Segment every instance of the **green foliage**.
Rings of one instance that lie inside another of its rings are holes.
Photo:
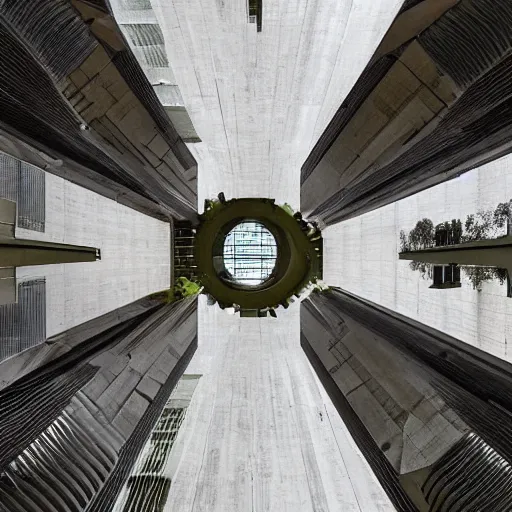
[[[408,238],[406,232],[403,230],[401,230],[400,233],[400,252],[406,252],[410,250],[409,247]]]
[[[408,234],[404,231],[400,230],[400,248],[401,252],[418,250],[436,245],[455,244],[474,241],[496,238],[507,224],[512,217],[512,198],[509,202],[501,203],[493,210],[481,210],[474,214],[468,215],[465,220],[464,228],[460,219],[455,219],[438,224],[434,229],[430,219],[425,218],[417,222],[415,228]],[[481,291],[483,282],[497,280],[502,284],[507,280],[507,270],[490,267],[462,266],[461,268],[475,290]],[[433,265],[428,263],[412,261],[410,265],[411,270],[420,272],[423,278],[431,278]]]
[[[176,299],[184,298],[195,295],[199,293],[201,288],[198,284],[189,280],[185,277],[179,277],[176,281],[174,289],[174,295]]]
[[[408,242],[409,250],[417,250],[434,246],[434,226],[431,220],[427,218],[425,218],[419,221],[418,221],[414,229],[411,230],[408,236]]]
[[[507,224],[509,219],[512,219],[512,198],[509,202],[505,203],[499,203],[494,212],[493,217],[494,224],[499,228],[504,228]]]
[[[284,210],[291,216],[294,216],[295,212],[291,206],[287,203],[285,203],[280,207]]]
[[[197,295],[201,290],[200,285],[196,283],[191,281],[184,277],[179,277],[176,281],[174,288],[167,290],[166,295],[165,302],[169,303],[177,301],[187,297]]]
[[[468,215],[465,222],[464,231],[462,238],[463,242],[475,241],[494,238],[498,233],[498,227],[494,222],[494,212],[490,210],[487,211],[481,210],[475,214]]]
[[[447,221],[443,223],[438,224],[435,229],[436,245],[446,245],[457,244],[461,243],[462,239],[463,230],[462,225],[460,219],[452,219],[452,222]]]
[[[460,266],[461,269],[470,281],[475,290],[481,291],[483,282],[498,280],[502,286],[507,279],[508,273],[506,269],[490,267],[464,266]]]
[[[411,261],[409,265],[410,269],[414,271],[418,271],[423,279],[431,279],[432,277],[433,269],[433,265],[429,263],[422,262],[416,261]]]

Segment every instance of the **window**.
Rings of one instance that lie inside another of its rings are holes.
[[[46,296],[45,279],[41,278],[18,283],[18,303],[0,305],[0,361],[12,356],[46,341]]]
[[[262,0],[248,0],[248,17],[249,23],[253,23],[257,25],[257,31],[261,33],[262,27]]]
[[[429,288],[436,288],[441,289],[450,288],[461,287],[460,274],[460,267],[455,264],[449,265],[433,265],[433,285]]]
[[[17,227],[42,232],[45,230],[45,172],[38,168],[15,159],[8,155],[0,153],[0,198],[16,202],[17,216]]]
[[[277,256],[277,244],[273,235],[263,224],[253,221],[246,221],[239,224],[229,232],[225,239],[223,251],[225,271],[227,275],[221,276],[241,284],[252,286],[259,285],[269,278],[275,267]]]

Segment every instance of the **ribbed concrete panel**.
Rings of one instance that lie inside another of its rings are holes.
[[[0,147],[25,160],[137,209],[163,219],[173,216],[183,219],[195,220],[197,164],[174,128],[113,20],[109,15],[105,2],[96,2],[96,7],[89,2],[45,1],[34,3],[23,1],[13,3],[5,1],[0,9],[0,29],[3,45],[0,54],[1,111],[2,134],[11,140],[0,139]],[[154,48],[144,44],[153,35],[143,28],[133,36],[142,49]],[[149,56],[159,62],[159,53],[149,51]],[[33,104],[39,104],[38,115],[34,115]],[[169,182],[169,174],[175,177]]]
[[[442,2],[423,0],[402,12],[395,20],[360,77],[302,166],[301,210],[313,220],[329,225],[355,217],[456,177],[478,166],[511,152],[510,67],[512,36],[508,28],[512,13],[511,5],[506,2],[496,4],[488,0],[449,0]]]
[[[492,477],[480,482],[476,509],[505,510],[510,497],[503,483],[510,478],[509,460],[512,455],[510,412],[512,408],[512,366],[444,334],[337,288],[332,288],[324,292],[314,293],[301,305],[301,344],[340,413],[398,510],[415,510],[403,502],[410,499],[420,511],[443,511],[449,502],[454,510],[469,510],[455,503],[463,497],[467,500],[474,499],[474,485],[466,481],[468,468],[455,455],[466,437],[475,433],[481,438],[479,455]],[[450,471],[442,476],[431,476],[447,467],[451,459]],[[436,491],[431,494],[432,478],[436,480]],[[471,450],[471,459],[475,460],[475,450]]]
[[[163,305],[155,311],[91,338],[75,349],[0,392],[3,449],[0,464],[5,476],[0,483],[0,509],[9,511],[62,512],[79,512],[87,509],[102,512],[111,510],[121,489],[171,394],[197,347],[197,303],[194,297],[176,303]]]

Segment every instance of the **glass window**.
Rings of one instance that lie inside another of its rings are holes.
[[[223,255],[225,268],[230,278],[241,284],[250,285],[258,285],[264,282],[271,274],[275,266],[277,257],[277,246],[276,241],[272,234],[263,224],[253,221],[246,221],[239,224],[229,232],[225,239]]]

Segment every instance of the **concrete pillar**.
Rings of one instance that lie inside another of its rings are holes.
[[[496,464],[485,461],[487,469],[496,472],[497,480],[509,473],[500,474],[502,462],[506,467],[512,459],[512,444],[506,434],[511,427],[512,400],[509,391],[512,381],[512,367],[503,362],[448,336],[338,289],[331,289],[325,292],[312,294],[301,306],[301,345],[358,445],[398,510],[442,511],[441,501],[454,499],[463,487],[457,479],[468,469],[461,466],[461,475],[455,470],[440,486],[441,492],[429,493],[430,483],[446,470],[464,450],[469,449],[475,458],[484,458],[486,449],[496,454]],[[489,503],[495,481],[481,488],[477,509],[483,510]],[[506,499],[507,491],[500,498]]]
[[[21,0],[15,4],[3,5],[0,14],[0,113],[0,149],[82,186],[163,220],[173,217],[195,221],[197,206],[197,163],[176,130],[119,31],[106,2],[89,2],[74,0],[63,4],[39,3],[33,7],[30,0]],[[39,36],[30,27],[40,27]],[[32,107],[39,104],[37,114]]]
[[[33,510],[39,512],[61,509],[64,505],[78,501],[72,508],[104,512],[111,509],[132,467],[197,346],[197,302],[194,297],[177,303],[162,305],[149,315],[145,314],[89,338],[61,357],[23,377],[0,392],[0,421],[3,434],[0,444],[0,467],[13,486],[0,481],[0,502],[10,510],[22,510],[27,502],[34,503]]]
[[[506,19],[512,15],[512,3],[506,2],[497,3],[490,0],[424,0],[399,13],[374,55],[302,166],[301,179],[301,211],[309,218],[325,225],[331,225],[386,205],[452,178],[512,151],[510,124],[512,119],[512,111],[505,107],[509,101],[507,85],[512,77],[512,40]]]
[[[512,236],[506,236],[500,238],[488,240],[482,240],[453,245],[449,245],[414,251],[403,252],[399,254],[399,259],[405,260],[418,261],[428,263],[446,265],[453,263],[461,265],[466,265],[505,268],[512,276]]]

